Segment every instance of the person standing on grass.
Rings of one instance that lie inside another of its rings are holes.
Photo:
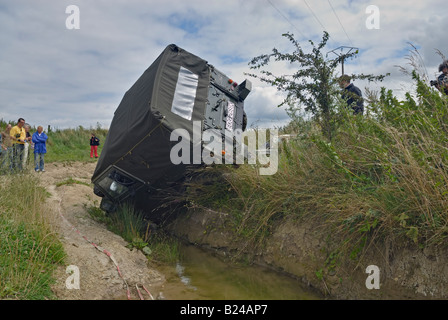
[[[90,143],[91,149],[90,156],[92,159],[94,154],[96,159],[97,157],[98,159],[98,152],[97,154],[98,147],[100,143],[98,138],[95,135],[95,133],[91,133]]]
[[[24,148],[23,158],[22,165],[24,168],[28,165],[29,161],[29,158],[30,148],[32,144],[32,137],[30,132],[31,126],[27,123],[25,123],[24,127],[26,135],[25,141]]]
[[[15,170],[22,171],[23,167],[22,165],[24,149],[24,146],[26,138],[26,133],[24,128],[25,120],[19,117],[17,125],[13,127],[10,131],[10,136],[12,140],[13,144],[13,156],[12,169]]]
[[[0,136],[0,170],[1,168],[1,164],[3,163],[3,159],[6,155],[6,150],[8,149],[4,146],[3,141],[3,132]]]
[[[42,126],[38,126],[36,131],[32,136],[32,141],[34,144],[34,155],[35,171],[37,172],[42,171],[40,172],[45,172],[44,165],[44,157],[47,151],[46,150],[46,142],[48,138],[48,136],[43,132],[43,128]]]
[[[7,124],[5,129],[1,134],[2,140],[2,144],[1,146],[3,150],[2,155],[3,153],[2,159],[0,164],[0,168],[2,168],[7,165],[9,169],[12,169],[12,164],[13,158],[12,160],[13,155],[12,140],[10,135],[10,131],[12,127],[11,124]]]

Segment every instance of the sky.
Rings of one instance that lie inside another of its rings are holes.
[[[285,97],[282,92],[246,74],[254,72],[249,67],[250,60],[258,55],[271,53],[274,47],[283,52],[293,52],[292,44],[281,34],[292,33],[306,52],[310,47],[309,40],[319,43],[325,29],[331,36],[325,49],[329,60],[336,57],[332,50],[342,47],[356,47],[360,51],[357,57],[345,62],[345,74],[392,74],[380,83],[368,83],[358,80],[353,83],[365,93],[367,88],[376,92],[382,87],[393,90],[398,97],[413,89],[412,79],[397,66],[411,70],[409,56],[414,47],[418,50],[422,71],[431,79],[435,79],[442,59],[437,50],[448,57],[448,46],[445,32],[448,28],[446,4],[444,0],[411,1],[387,0],[188,0],[107,0],[0,0],[0,120],[15,121],[21,116],[32,126],[50,126],[57,129],[109,127],[114,113],[125,93],[170,43],[174,44],[200,57],[239,83],[247,79],[252,82],[252,91],[244,102],[250,128],[282,127],[290,121],[285,109],[277,107]],[[274,74],[283,74],[295,66],[273,63],[268,66]],[[78,12],[70,10],[74,4]],[[338,54],[347,51],[337,49]]]

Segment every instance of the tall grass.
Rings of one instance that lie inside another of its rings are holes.
[[[0,299],[8,298],[25,300],[32,299],[55,299],[50,287],[54,280],[51,274],[57,265],[62,263],[65,256],[64,250],[53,227],[55,217],[52,210],[46,205],[46,199],[48,195],[43,188],[39,187],[39,181],[31,175],[23,174],[0,176],[0,294]]]

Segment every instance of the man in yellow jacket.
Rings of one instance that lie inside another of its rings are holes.
[[[10,132],[11,140],[13,143],[13,161],[12,166],[13,170],[17,170],[21,171],[23,167],[22,166],[23,155],[24,151],[24,147],[26,136],[26,132],[24,128],[25,120],[19,117],[17,125],[11,128]]]

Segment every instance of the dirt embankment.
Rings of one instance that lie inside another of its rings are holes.
[[[84,182],[88,184],[97,163],[80,163],[76,162],[71,164],[52,163],[46,165],[46,172],[38,173],[42,184],[51,195],[49,202],[56,213],[56,225],[67,254],[65,265],[59,268],[56,272],[57,283],[52,287],[58,299],[69,300],[127,299],[128,288],[131,299],[140,299],[136,285],[146,301],[151,298],[142,287],[144,286],[156,299],[164,283],[165,279],[163,274],[148,266],[147,259],[140,251],[126,248],[127,243],[119,236],[107,230],[105,226],[96,222],[90,218],[86,208],[92,205],[98,205],[99,198],[93,192],[93,188],[87,185],[75,183],[56,186],[70,178],[76,181]],[[67,266],[76,266],[79,271],[79,289],[76,288],[75,273],[67,273]],[[68,287],[65,281],[71,276]],[[117,269],[117,264],[120,270],[121,276]],[[97,249],[93,244],[98,245]]]
[[[336,249],[330,238],[319,226],[318,221],[303,223],[284,221],[275,227],[264,248],[255,254],[257,262],[288,274],[303,281],[307,285],[319,291],[331,299],[448,299],[448,250],[437,248],[418,249],[413,243],[399,244],[390,242],[373,244],[369,247],[364,255],[355,261],[346,258],[332,261],[331,253]],[[194,244],[228,255],[234,255],[242,252],[254,254],[253,249],[238,241],[227,226],[227,214],[205,209],[193,209],[188,213],[171,224],[170,229],[177,235]],[[370,266],[377,266],[375,271],[365,270]]]

